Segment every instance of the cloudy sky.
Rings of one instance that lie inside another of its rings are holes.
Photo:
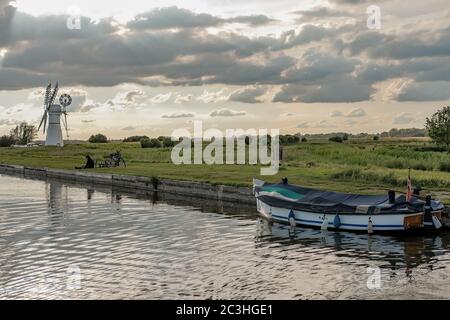
[[[358,132],[378,132],[392,128],[423,127],[424,119],[437,109],[450,103],[450,10],[447,0],[412,1],[390,0],[375,1],[355,0],[204,0],[164,1],[20,0],[15,1],[0,0],[0,134],[5,134],[19,121],[38,123],[42,113],[43,91],[48,82],[59,82],[62,91],[72,95],[73,103],[69,108],[70,138],[85,138],[96,132],[102,132],[114,139],[136,134],[169,135],[174,128],[191,127],[193,120],[203,120],[206,127],[224,128],[279,128],[284,133],[311,133],[337,131]],[[381,17],[379,29],[369,28],[367,8],[371,5],[379,6]]]

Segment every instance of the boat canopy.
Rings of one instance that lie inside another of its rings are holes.
[[[395,203],[389,203],[389,195],[367,195],[353,194],[320,190],[282,183],[276,184],[263,183],[255,186],[255,190],[258,194],[258,197],[274,206],[289,207],[303,209],[308,209],[316,210],[321,207],[325,211],[351,212],[368,213],[375,213],[387,210],[399,210],[422,211],[425,203],[424,201],[414,197],[411,203],[406,201],[406,197],[402,194],[396,197]],[[434,210],[443,204],[437,201],[432,201],[432,206]]]

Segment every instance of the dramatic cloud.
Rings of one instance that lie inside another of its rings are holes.
[[[134,84],[139,88],[172,86],[187,87],[204,86],[204,92],[196,97],[177,88],[170,93],[153,93],[148,102],[155,104],[173,102],[178,104],[199,101],[205,103],[266,103],[266,93],[275,93],[272,102],[291,103],[347,103],[372,100],[381,89],[382,101],[437,101],[450,99],[450,29],[446,18],[435,9],[429,9],[438,22],[395,18],[395,28],[389,15],[381,30],[368,30],[364,23],[366,2],[357,0],[332,0],[333,5],[294,12],[294,18],[300,15],[300,23],[296,25],[285,23],[293,19],[280,20],[264,15],[221,16],[174,7],[161,8],[138,14],[127,23],[120,23],[111,18],[94,21],[87,17],[81,17],[82,27],[79,31],[66,28],[67,16],[54,14],[37,16],[18,11],[4,0],[0,0],[0,43],[0,90],[17,90],[29,88],[44,87],[49,80],[59,80],[64,87],[111,87],[125,83]],[[131,90],[104,103],[91,102],[85,93],[73,93],[74,101],[71,112],[91,110],[103,106],[119,110],[141,104],[147,97],[141,90]],[[265,30],[254,26],[268,26],[270,31]],[[225,86],[235,87],[229,92]],[[222,86],[222,90],[213,89]]]
[[[237,111],[225,108],[221,108],[223,109],[219,109],[212,112],[210,114],[211,117],[231,117],[242,116],[246,115],[246,112],[244,111]]]
[[[162,115],[162,118],[172,119],[183,118],[188,118],[195,117],[195,114],[191,113],[186,113],[178,112],[176,113],[166,115],[168,114],[166,114]]]

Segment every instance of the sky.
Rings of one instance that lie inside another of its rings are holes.
[[[411,1],[391,0],[372,1],[358,0],[254,0],[114,1],[68,0],[0,0],[0,134],[5,134],[20,121],[38,124],[43,112],[44,91],[48,83],[59,83],[61,93],[69,93],[74,99],[68,110],[69,136],[73,139],[85,139],[94,133],[101,132],[112,138],[122,138],[133,135],[170,135],[175,128],[192,129],[194,120],[202,120],[205,128],[231,129],[240,128],[279,128],[281,133],[364,132],[374,133],[396,128],[423,127],[425,118],[450,102],[450,8],[447,0]]]

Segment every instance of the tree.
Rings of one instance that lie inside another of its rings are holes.
[[[375,135],[374,137],[373,135],[373,140],[376,141],[377,141],[381,138],[377,135]]]
[[[342,137],[336,135],[336,136],[329,138],[329,141],[341,143],[344,141]]]
[[[15,141],[13,137],[9,135],[5,135],[0,137],[0,147],[9,147],[15,143]]]
[[[37,133],[37,128],[33,125],[29,125],[25,122],[22,122],[13,129],[10,131],[10,135],[16,144],[25,145],[29,143],[36,137]]]
[[[149,137],[144,135],[145,136],[131,136],[124,139],[123,142],[139,142],[143,139],[149,139]]]
[[[91,135],[88,141],[91,143],[107,143],[108,141],[107,137],[105,135],[98,133],[100,134],[92,135]]]
[[[427,118],[425,126],[431,139],[438,145],[445,145],[448,151],[450,151],[450,106],[446,106],[432,115],[431,118]]]
[[[151,138],[153,139],[142,139],[141,142],[141,147],[144,148],[160,148],[162,145],[160,140],[155,138]]]

